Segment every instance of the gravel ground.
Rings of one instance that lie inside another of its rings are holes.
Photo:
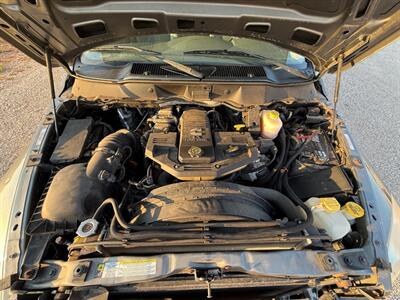
[[[39,123],[44,118],[44,113],[51,103],[48,79],[46,68],[40,65],[23,54],[17,51],[0,40],[0,82],[0,178],[15,159],[30,143],[32,136],[35,132]],[[60,89],[62,81],[64,73],[63,69],[57,68],[55,72],[55,79]]]
[[[359,149],[367,161],[378,173],[396,199],[400,200],[400,103],[400,40],[360,64],[345,72],[343,76],[340,100],[338,109],[342,117],[346,122]],[[50,105],[50,95],[46,69],[0,42],[0,176],[6,171],[12,162],[28,145],[37,126],[42,119],[46,108]],[[328,75],[325,80],[329,96],[333,96],[334,76]],[[60,69],[56,69],[55,74],[55,80],[60,85],[64,72]],[[396,281],[396,289],[391,299],[400,299],[400,284]]]

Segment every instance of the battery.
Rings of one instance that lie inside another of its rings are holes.
[[[299,175],[305,173],[310,173],[332,167],[333,166],[338,166],[339,162],[337,158],[333,148],[327,136],[323,131],[321,133],[314,135],[311,139],[305,146],[303,151],[293,165],[290,171],[289,176],[294,176]]]
[[[289,177],[289,185],[300,199],[305,200],[311,197],[329,196],[333,196],[337,194],[349,193],[353,193],[353,187],[349,179],[340,166],[336,166],[327,168],[309,173],[305,173],[294,177]]]
[[[310,141],[305,146],[303,151],[293,165],[289,172],[289,184],[294,191],[301,199],[305,200],[310,197],[329,196],[341,193],[351,193],[353,189],[352,183],[342,168],[336,155],[333,147],[326,133],[322,131],[312,137]]]

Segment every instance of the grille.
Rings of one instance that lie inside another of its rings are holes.
[[[255,79],[266,79],[266,74],[264,68],[261,66],[229,66],[225,65],[209,66],[197,66],[191,65],[191,67],[199,71],[209,75],[205,77],[212,79],[236,78]],[[166,64],[150,64],[143,63],[139,64],[133,64],[131,71],[132,74],[142,76],[161,76],[176,77],[181,76],[186,74],[181,72]]]
[[[259,66],[217,66],[215,72],[209,77],[214,78],[233,78],[237,77],[242,78],[265,78],[266,74],[263,67]]]

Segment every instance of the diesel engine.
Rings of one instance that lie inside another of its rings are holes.
[[[212,129],[209,118],[205,110],[196,108],[191,108],[184,111],[181,116],[176,131],[169,131],[168,127],[164,127],[160,132],[153,132],[149,136],[145,151],[145,156],[160,165],[161,169],[180,180],[213,180],[225,177],[239,171],[260,158],[260,154],[250,133],[246,132],[233,131],[216,131]],[[158,124],[154,125],[159,128]]]
[[[210,247],[256,247],[260,244],[268,248],[293,249],[315,243],[306,237],[318,233],[319,241],[334,239],[349,244],[362,242],[361,236],[350,221],[334,232],[328,227],[313,228],[316,208],[346,206],[355,208],[358,201],[354,193],[355,188],[348,172],[342,167],[345,162],[338,146],[331,139],[329,111],[319,104],[288,104],[277,102],[265,107],[251,107],[240,110],[224,106],[213,107],[190,105],[175,105],[157,108],[130,108],[124,107],[94,112],[90,116],[80,115],[68,119],[49,160],[54,167],[33,215],[28,230],[33,236],[41,227],[44,231],[51,227],[64,233],[62,238],[76,236],[80,239],[67,241],[70,255],[81,255],[96,252],[98,248],[82,247],[81,241],[89,242],[98,239],[105,242],[102,249],[111,255],[161,249],[178,252],[190,247],[191,251],[204,251],[204,243],[210,243]],[[114,245],[114,241],[130,241],[127,249]],[[291,236],[286,241],[269,239],[273,236]],[[71,145],[69,136],[77,137]],[[149,245],[160,245],[155,248]]]

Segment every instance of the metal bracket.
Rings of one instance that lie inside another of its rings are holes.
[[[49,241],[53,238],[53,234],[45,234],[41,235],[33,235],[30,240],[26,249],[23,259],[22,263],[20,279],[23,280],[33,280],[37,275],[39,269],[40,263],[49,243]]]
[[[55,113],[51,112],[47,114],[44,119],[42,125],[50,125],[54,123],[52,122],[55,122],[54,114]]]
[[[217,267],[215,263],[211,262],[196,262],[193,264],[195,279],[197,281],[203,281],[206,283],[207,287],[207,299],[211,299],[213,298],[212,294],[211,283],[215,280],[222,277],[222,273],[221,269]]]
[[[208,85],[202,85],[200,86],[189,86],[188,85],[187,90],[185,93],[189,99],[190,98],[193,101],[211,101],[212,87]]]
[[[334,257],[331,256],[324,253],[320,253],[318,256],[320,261],[320,263],[324,270],[328,272],[335,271],[339,270],[338,269],[337,262]]]
[[[6,290],[7,289],[11,287],[14,282],[18,280],[18,275],[16,274],[12,274],[8,276],[1,279],[0,282],[0,291]]]
[[[90,268],[92,262],[90,261],[83,261],[76,266],[73,272],[73,277],[72,281],[75,283],[83,283],[85,280]]]
[[[392,272],[392,267],[391,263],[386,261],[385,259],[381,258],[377,258],[374,264],[376,266],[381,269],[387,270],[391,272]]]
[[[26,167],[33,167],[39,165],[41,161],[42,155],[42,153],[37,153],[35,154],[31,154],[28,158],[28,160],[26,164]]]
[[[68,300],[77,300],[81,299],[94,300],[107,300],[109,295],[109,293],[107,289],[103,287],[99,286],[94,286],[96,287],[74,287],[71,292],[69,297]]]

